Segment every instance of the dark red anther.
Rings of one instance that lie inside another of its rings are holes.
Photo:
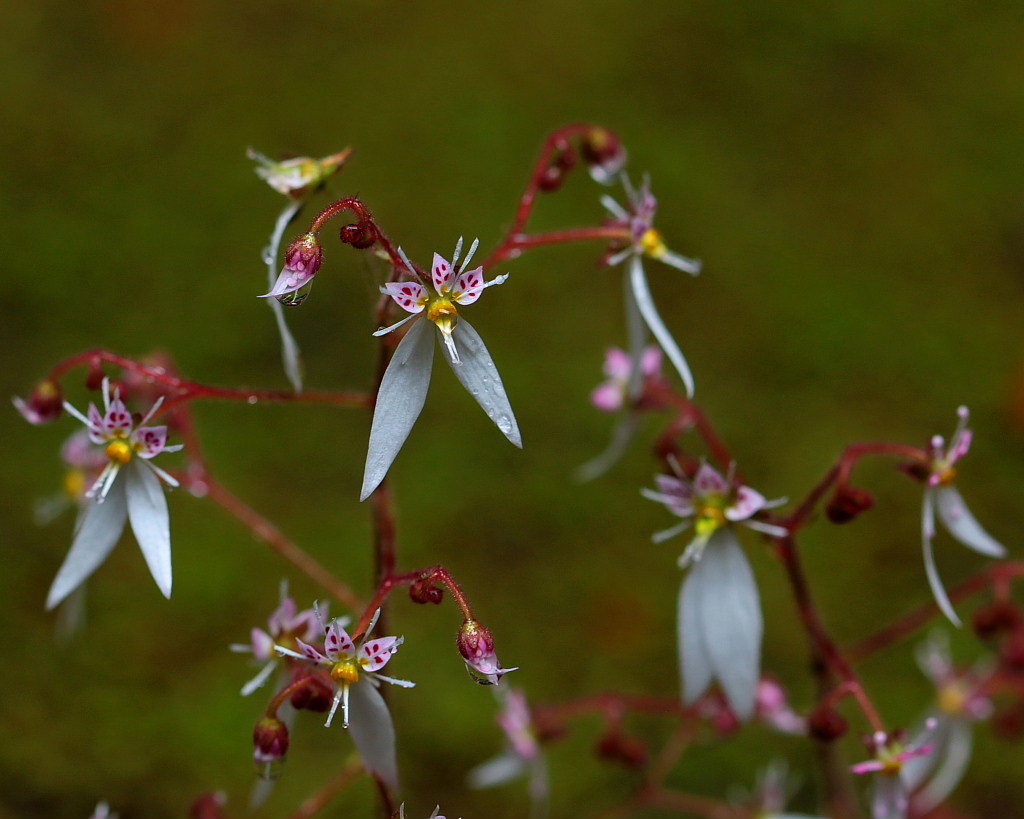
[[[550,166],[541,175],[538,181],[538,186],[540,190],[547,192],[552,192],[558,190],[561,186],[564,180],[563,170],[557,166]]]

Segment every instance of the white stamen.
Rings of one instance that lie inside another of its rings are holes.
[[[102,393],[104,404],[104,408],[105,412],[109,410],[110,402],[109,377],[104,377],[102,381]]]
[[[139,427],[145,426],[148,421],[152,418],[159,409],[165,400],[165,396],[160,396],[157,400],[136,426],[136,430]]]
[[[347,694],[347,686],[344,686],[340,691],[336,692],[328,715],[324,725],[326,727],[330,727],[339,704],[342,698],[343,694]],[[348,728],[347,721],[347,701],[344,713],[345,716],[344,727]]]
[[[620,220],[628,220],[629,216],[628,212],[613,198],[607,194],[603,194],[600,199],[601,203],[610,214]]]
[[[342,686],[343,723],[343,727],[347,729],[349,726],[349,684],[345,683]]]
[[[459,273],[463,272],[468,267],[470,262],[478,248],[480,243],[479,238],[475,238],[468,251],[464,260],[463,261],[461,269],[459,269]],[[453,266],[454,268],[454,261]]]
[[[408,316],[396,323],[387,327],[380,328],[371,334],[375,337],[379,337],[388,334],[416,317],[420,314],[416,313]]]
[[[410,681],[394,678],[375,672],[374,677],[376,678],[404,688],[410,688],[415,687],[415,683]],[[374,678],[368,678],[372,680]]]
[[[381,614],[381,610],[379,607],[374,613],[363,633],[363,643],[372,632]]]
[[[461,364],[461,360],[450,333],[446,333],[442,331],[442,336],[444,343],[450,354],[453,364]]]
[[[144,459],[140,462],[150,469],[167,484],[172,487],[176,488],[180,485],[178,480],[161,468],[155,465],[148,460]]]
[[[71,415],[83,423],[90,429],[95,429],[90,421],[84,415],[68,402],[64,400],[63,404],[63,408]]]
[[[460,236],[456,244],[452,258],[451,267],[453,272],[458,272],[458,260],[460,256],[463,245],[464,237]]]
[[[482,289],[485,289],[491,286],[503,284],[508,278],[510,274],[504,273],[506,274],[501,274],[490,281],[485,282],[482,286]]]
[[[415,268],[402,248],[398,246],[397,251],[398,254],[405,264],[410,272],[417,278],[419,278],[419,274],[417,272]]]
[[[298,659],[309,662],[309,658],[304,655],[282,646],[276,645],[275,643],[274,648],[279,654],[292,657]]]

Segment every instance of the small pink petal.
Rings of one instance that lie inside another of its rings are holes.
[[[251,631],[251,646],[253,654],[256,659],[264,662],[270,659],[274,656],[274,641],[267,633],[262,630],[254,627]]]
[[[452,290],[454,299],[460,304],[467,305],[471,304],[478,300],[484,289],[483,267],[481,266],[463,273],[458,277]]]
[[[329,659],[337,660],[341,654],[351,655],[354,651],[354,643],[344,628],[337,621],[333,621],[326,630],[325,641],[325,650]]]
[[[276,297],[297,291],[309,282],[318,271],[314,270],[310,271],[308,267],[304,270],[298,270],[291,268],[286,265],[282,270],[270,291],[260,297],[265,298]]]
[[[725,494],[729,488],[728,484],[721,474],[707,463],[702,463],[697,472],[693,482],[694,489],[698,495],[719,494]]]
[[[869,773],[881,771],[884,767],[882,762],[874,760],[867,761],[855,764],[850,769],[854,774],[863,775]]]
[[[606,350],[604,366],[604,372],[610,378],[624,382],[629,378],[631,370],[631,357],[624,351],[619,348],[612,347]]]
[[[383,287],[396,303],[406,311],[414,314],[419,313],[423,310],[428,300],[427,290],[424,286],[416,282],[388,282]]]
[[[435,290],[440,294],[443,288],[448,282],[453,272],[448,261],[438,253],[434,253],[432,265],[432,280]]]
[[[104,434],[104,416],[94,404],[90,403],[88,410],[88,417],[89,423],[88,432],[90,440],[96,444],[102,444],[106,442],[106,438]]]
[[[623,406],[624,400],[624,393],[622,387],[617,383],[613,381],[609,381],[600,385],[591,392],[591,403],[597,408],[606,412],[614,412],[618,410]]]
[[[972,430],[966,428],[953,440],[949,454],[949,461],[956,462],[967,454],[970,448],[972,442],[973,434]]]
[[[295,640],[302,654],[309,660],[321,664],[326,664],[330,662],[326,657],[313,647],[300,639]]]
[[[295,615],[296,605],[294,601],[291,597],[285,597],[281,601],[277,609],[268,617],[268,627],[271,633],[277,635],[284,633],[288,621]]]
[[[132,428],[132,418],[124,404],[119,398],[115,398],[111,402],[103,419],[102,428],[108,436],[112,435],[118,432],[126,433]]]
[[[398,648],[399,638],[392,636],[371,639],[361,646],[359,653],[361,654],[360,663],[367,671],[377,671],[384,667]]]
[[[641,371],[645,376],[652,377],[660,374],[662,365],[662,352],[659,347],[650,346],[644,349],[641,359]]]
[[[150,459],[162,452],[166,445],[168,430],[166,425],[148,427],[141,427],[132,432],[132,439],[143,445],[143,449],[139,452],[139,456],[145,459]]]
[[[741,486],[737,489],[735,502],[725,510],[725,515],[728,520],[735,521],[741,521],[749,518],[764,507],[767,501],[760,493],[747,486]]]

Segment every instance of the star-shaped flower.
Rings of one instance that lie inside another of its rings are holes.
[[[50,610],[87,579],[106,558],[118,541],[126,522],[130,524],[155,581],[165,596],[170,597],[172,579],[168,511],[160,479],[171,486],[178,486],[178,481],[150,461],[160,453],[181,450],[181,445],[167,446],[167,426],[145,426],[158,410],[163,400],[158,400],[139,422],[135,423],[116,390],[111,397],[109,379],[103,379],[104,412],[91,403],[86,417],[67,402],[64,409],[85,424],[91,442],[102,447],[107,462],[94,483],[85,493],[90,502],[83,514],[71,547],[49,591],[46,606]]]
[[[278,608],[269,616],[266,630],[253,627],[251,631],[251,639],[249,644],[231,644],[231,650],[240,653],[251,653],[255,661],[263,664],[259,672],[241,688],[241,696],[248,696],[263,685],[281,661],[275,651],[275,645],[281,645],[293,649],[297,648],[299,639],[308,642],[315,639],[321,628],[316,611],[312,608],[298,612],[296,602],[289,596],[287,582],[282,582],[280,589],[280,602]]]
[[[708,464],[702,464],[691,481],[675,463],[676,476],[657,475],[658,491],[643,490],[644,496],[664,504],[685,521],[653,536],[656,543],[680,533],[694,521],[697,534],[678,561],[681,567],[691,566],[681,587],[678,603],[679,654],[685,703],[692,704],[718,679],[731,708],[742,721],[754,716],[760,675],[760,650],[763,631],[763,620],[755,578],[737,537],[734,524],[739,523],[772,535],[783,536],[787,530],[752,519],[753,514],[786,501],[769,502],[758,492],[724,477]]]
[[[904,766],[908,761],[931,754],[932,746],[928,741],[935,727],[933,719],[926,726],[926,733],[913,743],[905,743],[900,732],[889,734],[879,730],[868,739],[867,744],[873,755],[873,759],[851,766],[851,771],[857,775],[874,774],[872,812],[873,819],[905,819],[909,805],[909,790],[904,774]]]
[[[479,243],[474,241],[461,265],[459,261],[462,245],[461,237],[450,262],[435,252],[431,272],[433,293],[417,281],[388,282],[381,290],[411,315],[391,326],[377,330],[374,335],[384,335],[411,321],[413,325],[399,344],[383,377],[377,397],[360,500],[365,500],[383,479],[409,434],[423,406],[431,376],[434,347],[430,325],[436,325],[445,358],[457,377],[503,434],[517,447],[522,447],[520,432],[499,374],[483,341],[473,327],[459,314],[457,306],[466,306],[478,301],[485,288],[505,282],[507,273],[485,282],[482,267],[465,270]],[[419,276],[411,261],[405,260],[410,273]]]
[[[544,805],[548,796],[548,779],[546,762],[535,733],[526,696],[522,691],[498,685],[493,691],[503,706],[497,720],[506,736],[507,747],[504,752],[472,769],[468,776],[469,785],[474,788],[487,788],[506,783],[525,775],[529,777],[530,795],[537,809]]]
[[[324,641],[323,652],[296,637],[297,651],[277,644],[274,648],[281,654],[306,661],[327,670],[336,687],[335,695],[325,725],[330,727],[337,709],[341,705],[343,727],[348,729],[367,769],[394,789],[398,782],[394,729],[387,705],[377,689],[382,681],[405,687],[414,687],[414,683],[384,675],[379,672],[397,651],[404,639],[399,637],[369,637],[380,614],[378,609],[358,643],[354,642],[337,618],[323,625]]]
[[[624,247],[613,250],[606,262],[611,266],[627,262],[626,308],[630,339],[630,354],[638,362],[649,329],[681,377],[689,395],[693,395],[694,383],[691,371],[680,349],[658,313],[646,279],[643,263],[643,257],[650,257],[691,275],[697,275],[701,268],[700,262],[680,255],[668,249],[659,231],[652,226],[657,207],[657,201],[650,192],[649,180],[645,179],[639,190],[632,188],[627,177],[623,175],[628,204],[624,207],[607,194],[600,200],[611,216],[609,225],[622,227],[631,237]]]
[[[955,485],[956,463],[968,453],[973,434],[968,427],[969,409],[962,405],[958,410],[958,424],[948,446],[940,435],[933,437],[930,447],[931,463],[926,479],[922,517],[922,534],[923,552],[927,578],[936,602],[945,615],[957,626],[962,625],[943,586],[935,561],[932,542],[936,532],[935,522],[936,510],[940,520],[948,532],[957,540],[974,551],[990,557],[1004,557],[1006,549],[985,531],[970,512]]]
[[[319,159],[303,156],[277,162],[250,147],[247,152],[249,158],[257,162],[256,174],[277,191],[292,198],[300,199],[326,182],[328,178],[339,171],[351,153],[351,148],[347,148],[339,153]]]

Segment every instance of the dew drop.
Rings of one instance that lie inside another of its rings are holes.
[[[495,420],[496,424],[501,432],[506,435],[512,432],[513,426],[512,422],[509,416],[501,413]]]

